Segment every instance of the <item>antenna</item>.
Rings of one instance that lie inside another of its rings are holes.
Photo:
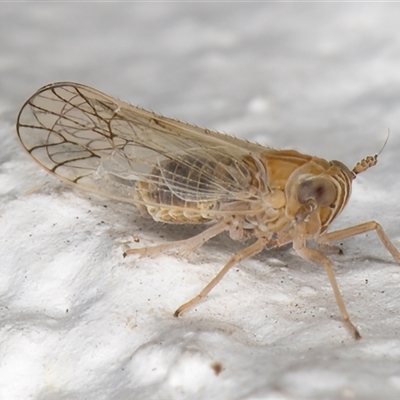
[[[390,131],[388,128],[388,133],[385,141],[382,147],[378,153],[373,156],[368,156],[357,163],[353,169],[352,172],[356,175],[365,171],[371,167],[376,165],[378,157],[381,153],[385,147],[388,141],[390,135]]]

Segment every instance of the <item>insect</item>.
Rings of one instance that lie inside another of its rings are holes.
[[[156,221],[173,224],[203,224],[207,226],[203,232],[191,238],[149,247],[127,250],[124,255],[154,256],[166,251],[175,251],[179,254],[189,253],[220,233],[227,231],[233,240],[253,239],[253,243],[234,254],[222,269],[198,295],[178,308],[174,315],[178,316],[206,296],[223,277],[233,265],[258,253],[265,248],[270,249],[292,243],[294,250],[300,257],[325,267],[331,285],[343,320],[356,339],[362,336],[350,320],[335,277],[331,261],[320,249],[307,247],[308,239],[323,244],[375,230],[383,244],[396,261],[400,263],[400,253],[377,222],[371,221],[328,233],[327,228],[343,209],[350,197],[352,182],[358,174],[377,164],[378,155],[365,157],[351,170],[339,161],[329,161],[292,150],[275,150],[159,115],[123,102],[85,85],[61,82],[48,85],[40,89],[27,100],[18,115],[17,130],[20,141],[30,155],[46,170],[66,182],[113,199],[135,204],[143,214],[150,216]]]

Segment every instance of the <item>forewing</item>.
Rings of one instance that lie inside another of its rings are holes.
[[[67,182],[78,185],[84,189],[124,201],[133,202],[136,181],[148,182],[161,177],[169,190],[185,201],[233,201],[252,196],[249,191],[251,178],[248,166],[244,161],[245,157],[264,148],[254,144],[158,115],[118,100],[87,86],[73,83],[56,83],[44,87],[37,92],[25,103],[18,116],[17,131],[21,142],[32,157],[44,168]],[[177,161],[186,171],[195,169],[202,178],[201,186],[193,182],[180,180],[170,171],[163,171],[170,161]]]

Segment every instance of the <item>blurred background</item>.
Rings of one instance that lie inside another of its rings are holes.
[[[203,126],[211,127],[277,147],[290,147],[354,163],[361,156],[378,151],[385,139],[389,127],[393,132],[388,148],[400,145],[396,132],[399,103],[400,31],[398,27],[400,4],[358,3],[251,3],[245,4],[201,3],[49,3],[25,4],[4,3],[0,12],[1,23],[0,28],[0,103],[8,121],[12,122],[23,101],[40,86],[55,81],[77,81],[92,86],[132,103]]]

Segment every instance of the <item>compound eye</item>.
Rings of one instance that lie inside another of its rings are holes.
[[[314,177],[316,178],[311,178],[304,181],[300,184],[297,190],[297,197],[299,202],[303,204],[310,200],[314,200],[318,206],[325,207],[330,206],[335,200],[337,196],[337,190],[335,186],[331,181],[326,178],[322,177]]]

